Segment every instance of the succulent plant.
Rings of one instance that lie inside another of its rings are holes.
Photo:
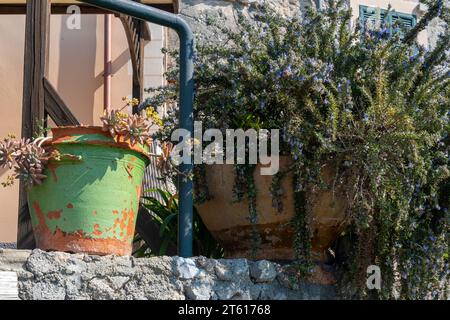
[[[29,186],[40,184],[46,177],[43,173],[46,164],[48,163],[49,155],[45,149],[35,143],[30,143],[30,140],[26,139],[22,139],[17,145],[15,156],[16,165],[14,169],[15,171],[16,177],[24,182]]]
[[[14,156],[15,156],[15,161],[18,162],[29,161],[33,163],[37,161],[41,158],[45,158],[48,157],[47,152],[42,147],[38,145],[34,142],[29,139],[24,139],[24,138],[16,142],[16,148]]]
[[[0,142],[0,166],[12,169],[14,166],[14,175],[7,177],[7,181],[1,184],[5,187],[13,185],[13,179],[19,179],[29,186],[40,184],[47,177],[42,173],[48,161],[49,155],[46,150],[37,144],[37,139],[33,142],[29,139],[22,139],[18,141],[14,140],[10,137],[9,137]]]
[[[152,124],[159,126],[163,124],[157,113],[153,108],[151,113],[147,110],[146,116],[138,114],[130,115],[121,111],[128,106],[137,106],[140,102],[134,98],[130,100],[126,98],[122,99],[126,102],[125,106],[118,110],[111,110],[109,113],[105,112],[101,119],[103,126],[103,131],[110,133],[113,138],[121,137],[125,140],[129,140],[132,146],[136,144],[136,143],[145,144],[151,143],[151,137],[149,131]]]
[[[114,137],[116,135],[116,131],[117,127],[123,119],[118,115],[118,111],[114,110],[111,110],[109,114],[105,111],[104,115],[100,118],[102,122],[103,126],[103,131],[108,132]]]
[[[15,168],[16,178],[22,180],[27,186],[40,185],[47,176],[43,174],[44,166],[42,162],[29,162],[25,161],[21,163],[18,163]]]
[[[4,141],[0,141],[0,167],[7,168],[5,167],[9,167],[10,170],[13,167],[16,150],[17,144],[15,141],[8,137],[3,140]]]
[[[125,140],[130,140],[131,145],[135,145],[136,143],[143,144],[148,144],[151,138],[149,133],[150,125],[149,121],[139,115],[133,115],[128,117],[123,121],[119,130],[119,134],[124,137]]]

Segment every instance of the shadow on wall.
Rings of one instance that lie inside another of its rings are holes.
[[[102,17],[95,15],[81,15],[81,28],[72,30],[67,28],[66,23],[69,15],[63,15],[61,23],[60,36],[61,34],[59,53],[59,67],[57,85],[57,90],[65,102],[80,122],[87,125],[94,123],[93,114],[93,109],[95,102],[95,94],[98,88],[102,87],[103,81],[102,77],[96,77],[97,27],[102,27]]]
[[[111,65],[111,72],[113,76],[120,71],[121,68],[127,64],[130,60],[130,54],[128,49],[122,52],[118,57],[112,60]],[[98,73],[95,79],[95,83],[96,83],[100,84],[95,88],[97,89],[102,86],[103,86],[104,78],[104,74],[102,69],[102,72]]]

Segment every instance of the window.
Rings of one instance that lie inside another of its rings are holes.
[[[411,14],[400,13],[392,10],[387,15],[387,10],[376,8],[364,6],[360,6],[359,19],[361,25],[370,29],[378,29],[383,21],[385,22],[390,34],[402,33],[403,28],[408,29],[406,30],[413,28],[416,24],[416,16]]]

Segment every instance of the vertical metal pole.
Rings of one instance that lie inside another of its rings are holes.
[[[180,169],[182,174],[179,178],[179,229],[178,233],[179,255],[183,257],[188,257],[193,255],[192,247],[193,239],[193,179],[186,177],[193,173],[193,154],[190,155],[191,161],[187,164],[181,164]],[[180,100],[181,104],[180,109],[180,127],[190,132],[190,138],[193,138],[193,112],[192,108],[193,100],[193,66],[194,42],[192,34],[189,34],[184,37],[180,37]]]

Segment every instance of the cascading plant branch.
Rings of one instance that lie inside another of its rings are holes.
[[[351,246],[339,267],[343,271],[339,286],[344,297],[359,298],[446,298],[450,279],[448,258],[450,190],[450,123],[449,56],[447,52],[450,35],[448,25],[450,20],[449,9],[440,1],[421,1],[428,5],[428,10],[413,29],[407,30],[398,25],[388,26],[386,20],[376,29],[360,24],[351,29],[352,12],[344,6],[345,1],[328,1],[328,7],[320,11],[310,9],[301,17],[286,18],[276,13],[267,5],[252,5],[246,12],[235,10],[235,28],[217,18],[207,18],[202,21],[213,35],[208,38],[198,35],[196,44],[194,117],[203,123],[203,128],[282,129],[281,151],[294,159],[296,211],[293,223],[296,235],[294,242],[298,261],[308,269],[310,261],[310,233],[306,208],[305,184],[322,185],[319,169],[330,160],[339,164],[339,175],[350,177],[348,186],[350,222],[346,237],[351,238]],[[154,95],[148,103],[155,106],[178,101],[178,66],[167,72],[168,86],[150,90]],[[417,42],[417,36],[436,16],[442,20],[443,30],[434,48],[428,49]],[[237,176],[235,187],[238,198],[248,197],[251,203],[258,186],[251,183],[253,171],[248,168],[237,170],[240,174],[245,173],[247,177]],[[381,267],[382,289],[369,291],[366,286],[367,267],[373,264]],[[177,127],[176,107],[164,121],[161,138],[169,140],[171,130]],[[279,176],[272,187],[273,196],[277,197],[280,181]],[[202,176],[195,179],[203,182],[197,189],[205,187]],[[177,62],[177,52],[169,52]]]
[[[51,150],[45,146],[45,142],[50,139],[36,134],[34,139],[26,139],[16,140],[14,135],[10,134],[0,142],[0,168],[13,169],[13,174],[8,176],[2,184],[3,187],[13,186],[15,180],[18,179],[24,182],[26,186],[30,187],[42,184],[45,178],[44,171],[49,161],[54,160],[59,161],[63,157],[73,157],[73,155],[61,154],[56,150]],[[138,105],[139,101],[134,98],[130,100],[123,98],[125,104],[121,109],[108,111],[100,118],[103,125],[103,131],[109,132],[116,141],[129,141],[132,146],[138,143],[142,145],[151,143],[150,129],[152,125],[161,126],[161,120],[155,110],[150,107],[146,109],[146,115],[136,114],[132,115],[122,112],[125,107]]]

